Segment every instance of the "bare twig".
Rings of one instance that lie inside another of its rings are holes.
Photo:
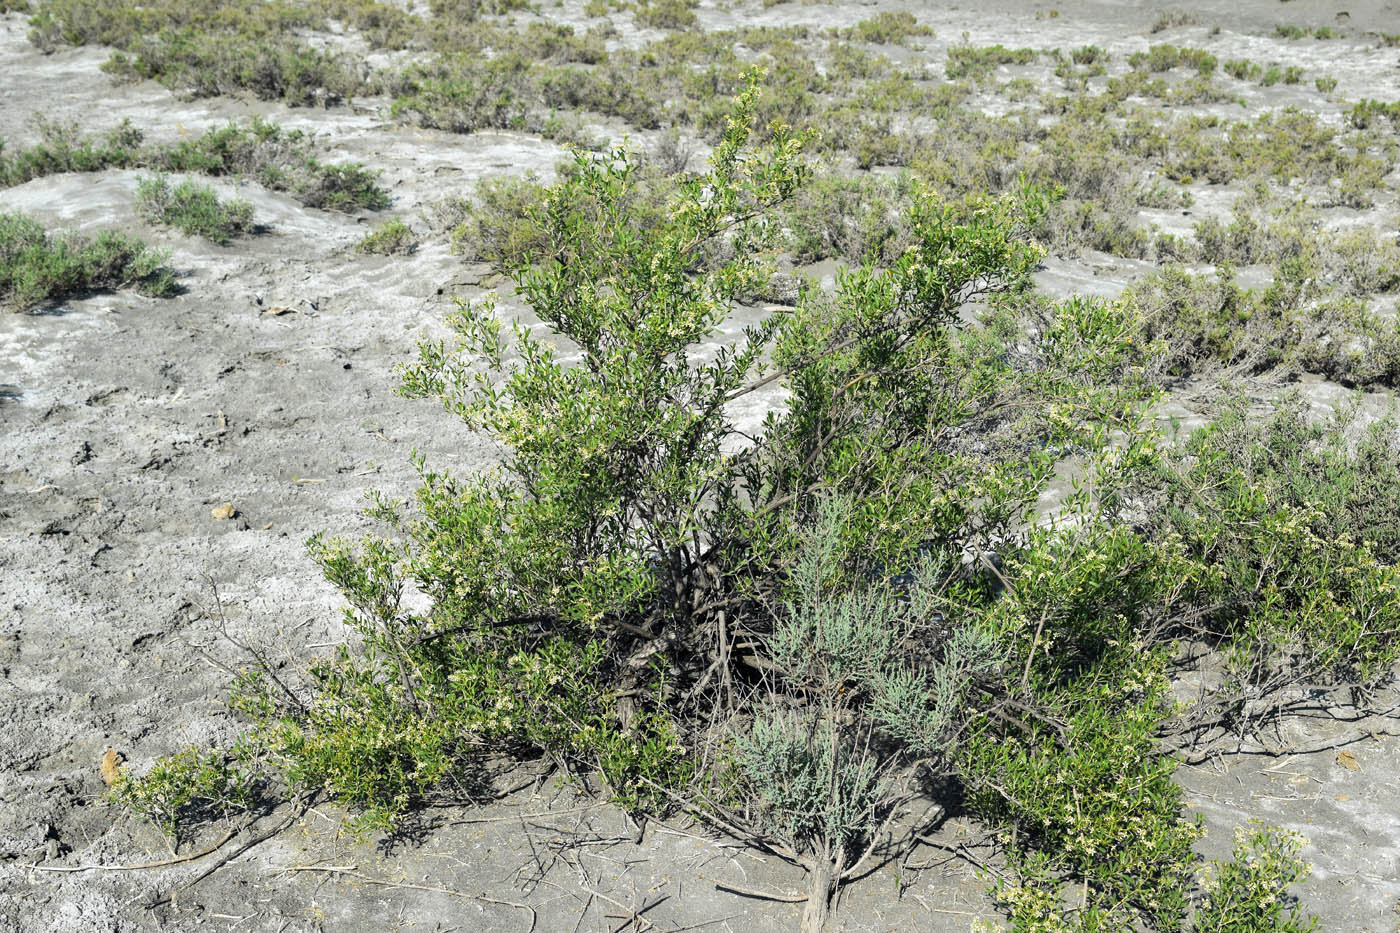
[[[152,909],[172,901],[180,894],[187,890],[247,851],[287,829],[304,814],[309,804],[303,803],[293,810],[287,817],[270,828],[252,837],[213,863],[179,886],[145,904],[147,909]]]
[[[96,871],[119,872],[145,870],[165,867],[197,860],[211,854],[219,849],[240,832],[243,827],[238,827],[229,831],[214,844],[198,852],[147,863],[110,865],[92,864],[73,866],[53,866],[33,864],[24,867],[32,870],[46,872],[73,872]]]
[[[371,877],[360,872],[353,866],[287,866],[278,870],[285,872],[318,871],[353,878],[367,884],[395,888],[431,892],[501,906],[509,907],[529,912],[531,917],[530,925],[526,933],[533,933],[537,924],[537,912],[530,905],[493,898],[483,894],[474,894],[437,886],[392,881]]]

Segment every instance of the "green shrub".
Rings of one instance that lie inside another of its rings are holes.
[[[277,99],[293,105],[329,104],[346,98],[360,88],[360,77],[343,57],[290,39],[295,29],[325,25],[323,17],[309,4],[269,4],[248,0],[224,3],[213,0],[159,0],[137,7],[114,0],[41,0],[31,22],[30,41],[49,52],[60,44],[110,46],[118,50],[102,68],[122,79],[155,79],[175,89],[206,96],[249,90],[262,99]]]
[[[1214,865],[1214,873],[1204,880],[1205,898],[1191,928],[1197,933],[1251,933],[1262,930],[1284,933],[1311,933],[1318,925],[1317,917],[1304,917],[1288,892],[1289,886],[1306,879],[1310,868],[1298,857],[1302,840],[1295,834],[1251,822],[1250,827],[1237,827],[1232,860]]]
[[[533,112],[534,83],[537,79],[528,60],[514,52],[487,59],[471,52],[442,57],[425,64],[414,64],[393,79],[397,88],[391,114],[397,117],[411,116],[418,125],[468,134],[482,128],[522,129]]]
[[[873,44],[907,44],[911,38],[933,37],[934,33],[931,28],[918,22],[913,14],[906,11],[882,12],[871,18],[862,20],[850,29],[841,31],[842,38],[850,39]]]
[[[1105,64],[1112,58],[1105,50],[1095,45],[1087,45],[1071,51],[1070,58],[1076,65],[1088,65]]]
[[[1291,39],[1296,39],[1303,38],[1309,35],[1310,31],[1305,27],[1289,24],[1284,24],[1280,23],[1275,26],[1274,35],[1280,38]]]
[[[1239,80],[1260,80],[1263,73],[1263,68],[1257,64],[1247,59],[1226,61],[1223,69],[1233,77]]]
[[[190,747],[157,761],[147,773],[139,777],[132,776],[128,766],[124,768],[103,798],[105,802],[123,807],[150,820],[177,845],[184,833],[191,825],[245,811],[251,803],[252,789],[249,775],[228,766],[222,755],[211,750]]]
[[[356,245],[356,251],[367,254],[390,255],[408,255],[418,248],[418,240],[411,229],[399,219],[395,218],[383,223],[367,234]]]
[[[1204,50],[1173,46],[1168,44],[1152,45],[1147,52],[1132,53],[1126,60],[1131,68],[1153,72],[1164,72],[1180,67],[1192,68],[1202,75],[1209,75],[1214,72],[1218,64],[1216,57]]]
[[[903,223],[912,194],[911,180],[905,175],[892,182],[876,177],[852,178],[824,176],[805,186],[788,207],[786,221],[790,234],[794,262],[802,264],[834,258],[856,265],[868,264],[889,266],[908,243],[908,232]]]
[[[1263,423],[1250,422],[1238,401],[1211,425],[1193,434],[1165,474],[1165,497],[1160,513],[1160,537],[1181,542],[1185,554],[1202,565],[1197,601],[1210,609],[1198,619],[1197,631],[1225,645],[1238,691],[1257,703],[1291,684],[1336,682],[1374,684],[1387,675],[1400,654],[1400,605],[1387,595],[1400,581],[1400,542],[1393,511],[1384,506],[1386,477],[1400,464],[1393,420],[1367,430],[1356,447],[1351,440],[1354,413],[1343,412],[1329,427],[1311,423],[1301,400],[1294,396]]]
[[[106,231],[91,239],[74,234],[48,234],[38,222],[20,213],[0,213],[0,306],[16,311],[26,310],[39,304],[99,290],[132,287],[144,294],[163,297],[176,292],[173,273],[164,264],[169,254],[147,248],[140,240],[120,232]]]
[[[1362,99],[1352,106],[1347,115],[1351,125],[1359,129],[1367,128],[1377,118],[1384,118],[1394,123],[1400,123],[1400,102],[1393,102],[1388,104],[1372,99]]]
[[[1034,61],[1036,54],[1035,50],[1028,48],[1008,49],[999,44],[980,48],[964,44],[950,47],[945,68],[946,76],[951,80],[958,80],[969,77],[977,78],[984,77],[1000,65],[1025,65]]]
[[[634,13],[634,21],[638,27],[673,30],[691,28],[699,22],[694,10],[698,5],[697,0],[639,0]]]
[[[252,205],[242,200],[220,201],[212,187],[185,179],[172,188],[168,176],[159,175],[139,179],[136,204],[149,222],[175,227],[187,235],[198,235],[224,246],[234,237],[254,229]]]
[[[255,117],[246,127],[231,123],[167,146],[143,146],[144,133],[126,122],[100,140],[82,137],[77,127],[38,122],[41,141],[31,148],[6,157],[0,148],[0,183],[19,184],[44,175],[70,171],[99,171],[107,168],[140,167],[162,172],[195,173],[217,176],[250,177],[271,190],[286,191],[308,206],[347,211],[387,208],[390,196],[377,181],[378,174],[357,163],[326,164],[313,157],[314,141],[301,131],[289,131]]]
[[[1291,684],[1373,682],[1400,646],[1378,478],[1397,465],[1389,427],[1341,446],[1284,444],[1230,419],[1173,450],[1148,418],[1163,385],[1211,365],[1257,370],[1289,362],[1314,335],[1319,273],[1341,250],[1308,241],[1310,217],[1297,210],[1241,240],[1279,255],[1276,283],[1258,294],[1238,288],[1226,267],[1214,279],[1172,270],[1117,299],[1053,301],[1029,290],[1044,251],[1031,237],[1101,201],[1107,234],[1142,201],[1172,203],[1136,178],[1138,151],[1193,164],[1212,143],[1231,173],[1320,177],[1355,155],[1307,115],[1166,124],[1122,106],[1152,80],[1144,71],[1103,93],[1058,100],[1059,127],[1032,111],[996,118],[958,108],[967,86],[936,93],[877,67],[834,78],[798,62],[776,78],[772,110],[750,76],[734,107],[677,105],[720,141],[704,172],[623,151],[574,155],[552,184],[499,180],[445,206],[460,251],[496,262],[509,274],[530,315],[504,322],[491,302],[459,305],[446,340],[425,342],[403,378],[406,395],[433,398],[506,453],[498,470],[458,475],[416,460],[422,484],[409,504],[376,498],[370,511],[390,537],[312,540],[313,555],[345,599],[355,640],[289,687],[269,664],[240,681],[235,702],[252,720],[248,746],[291,786],[349,803],[363,828],[390,829],[418,804],[479,794],[487,756],[538,757],[602,774],[613,799],[637,813],[684,807],[808,870],[807,930],[823,922],[840,885],[861,873],[874,840],[905,852],[915,840],[895,823],[902,786],[964,797],[1002,836],[1009,867],[999,897],[1021,930],[1176,928],[1222,903],[1192,883],[1199,866],[1167,747],[1215,736],[1201,710],[1171,703],[1168,678],[1183,643],[1203,645],[1230,676],[1213,700],[1231,735],[1246,735]],[[738,67],[726,41],[690,32],[599,65],[577,91],[612,106],[608,84],[654,69],[657,88],[725,89]],[[908,178],[817,181],[809,195],[803,136],[766,118],[790,110],[830,121],[841,138],[915,163]],[[810,288],[733,337],[720,339],[735,306],[768,288],[786,233],[805,257],[852,253],[829,293]],[[868,79],[879,92],[865,112],[821,96]],[[938,114],[939,132],[921,136],[893,122],[918,106]],[[1057,469],[1077,480],[1052,517],[1039,512]],[[746,404],[770,385],[785,404],[757,415]],[[1069,190],[1062,206],[1018,174]],[[1357,281],[1379,274],[1356,247]],[[1058,899],[1071,891],[1084,907],[1069,918]],[[789,35],[755,37],[783,51]]]
[[[35,123],[41,140],[30,148],[8,157],[0,144],[0,185],[11,186],[22,184],[36,178],[58,173],[99,171],[110,168],[127,168],[139,164],[143,155],[141,147],[143,133],[126,120],[99,140],[82,137],[76,124],[62,125],[37,117]]]
[[[162,171],[196,172],[218,176],[250,176],[271,190],[285,191],[307,206],[347,212],[384,209],[391,202],[388,193],[378,182],[379,173],[358,163],[324,163],[312,155],[313,141],[300,131],[284,131],[279,126],[255,119],[246,128],[233,123],[208,130],[200,136],[157,151],[144,161],[152,167]]]
[[[191,30],[177,35],[165,34],[136,43],[127,51],[118,51],[102,67],[104,71],[124,80],[152,79],[195,97],[209,97],[249,91],[261,100],[277,100],[292,106],[332,105],[348,99],[361,89],[361,81],[353,66],[337,53],[302,45],[287,39],[241,40]]]
[[[1170,10],[1160,13],[1151,26],[1149,32],[1155,34],[1166,30],[1195,24],[1197,20],[1195,14],[1182,10]]]

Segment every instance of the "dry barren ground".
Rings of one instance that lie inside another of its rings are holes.
[[[431,240],[410,257],[365,257],[350,250],[367,229],[365,219],[314,210],[249,183],[239,189],[269,230],[224,248],[145,225],[133,208],[136,171],[49,176],[0,192],[0,210],[24,210],[54,227],[130,229],[172,249],[184,294],[164,301],[108,292],[0,319],[0,926],[5,930],[623,930],[793,930],[801,906],[749,898],[732,888],[799,891],[795,870],[689,825],[648,825],[641,837],[620,813],[553,779],[537,787],[528,772],[500,775],[508,796],[478,808],[432,813],[408,838],[382,845],[339,840],[335,812],[312,811],[153,910],[144,906],[196,878],[210,859],[140,868],[170,858],[156,829],[100,805],[99,759],[110,745],[138,766],[184,745],[229,741],[239,728],[222,701],[239,638],[303,659],[344,639],[337,596],[305,555],[303,540],[320,530],[351,534],[368,527],[359,512],[369,488],[404,496],[415,487],[408,451],[462,470],[496,456],[435,406],[397,398],[395,369],[449,309],[451,295],[475,296],[494,281]],[[1207,855],[1224,854],[1234,825],[1251,816],[1303,832],[1315,874],[1299,892],[1327,930],[1400,930],[1400,742],[1385,719],[1361,743],[1332,747],[1359,727],[1334,721],[1324,707],[1280,740],[1296,753],[1220,755],[1179,769],[1192,808],[1208,819]],[[397,217],[492,174],[551,171],[561,147],[530,135],[496,132],[459,136],[391,124],[373,99],[329,110],[293,109],[221,98],[187,102],[154,82],[118,86],[97,69],[107,52],[79,47],[44,56],[26,42],[23,16],[0,16],[0,137],[23,140],[31,112],[104,130],[126,116],[172,140],[254,112],[322,136],[329,154],[382,168]],[[911,866],[881,865],[844,892],[837,921],[846,930],[968,930],[974,918],[996,916],[971,860],[926,847]],[[1031,4],[908,6],[939,33],[928,55],[965,30],[984,43],[1146,48],[1147,5],[1059,2],[1057,19],[1037,19]],[[1287,55],[1325,57],[1344,93],[1399,97],[1400,61],[1358,40],[1289,48]],[[1196,4],[1199,23],[1221,23],[1221,42],[1263,56],[1277,3]],[[701,9],[702,24],[851,22],[892,5]],[[1043,282],[1057,291],[1115,291],[1136,271],[1133,262],[1096,254],[1048,264]],[[1346,9],[1353,28],[1400,28],[1400,7],[1376,2]],[[955,817],[939,831],[945,844],[976,840],[972,826]],[[1288,5],[1290,16],[1319,15],[1337,5],[1301,0]],[[1320,405],[1338,397],[1325,383],[1315,389]],[[237,514],[218,520],[210,511],[226,502]],[[216,829],[189,850],[218,841]]]

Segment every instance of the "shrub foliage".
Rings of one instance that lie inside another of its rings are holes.
[[[265,664],[240,679],[234,702],[253,722],[245,748],[296,788],[353,804],[362,829],[389,829],[420,803],[483,794],[490,755],[536,757],[603,776],[612,798],[639,818],[678,807],[807,868],[811,880],[804,929],[822,929],[836,893],[879,849],[915,846],[924,826],[894,830],[911,795],[956,790],[988,824],[1006,828],[1008,865],[996,893],[1017,930],[1062,930],[1307,928],[1275,905],[1303,870],[1286,838],[1261,829],[1203,883],[1168,749],[1250,735],[1298,682],[1369,687],[1389,677],[1400,642],[1394,595],[1396,530],[1382,490],[1398,464],[1394,423],[1314,428],[1295,402],[1262,421],[1236,407],[1183,443],[1162,435],[1148,416],[1181,353],[1171,322],[1201,310],[1175,293],[1208,286],[1171,280],[1172,296],[1049,301],[1029,291],[1054,195],[1024,182],[1001,196],[945,197],[923,183],[900,182],[904,208],[830,294],[811,289],[736,334],[724,330],[738,302],[764,288],[810,169],[806,135],[763,120],[756,78],[739,94],[705,172],[656,177],[628,150],[576,155],[555,185],[496,185],[485,194],[518,205],[508,225],[467,227],[467,248],[506,266],[536,323],[504,321],[491,301],[459,304],[447,340],[426,340],[402,379],[405,394],[436,399],[503,452],[498,467],[464,476],[418,459],[421,486],[411,503],[376,497],[370,510],[388,530],[357,544],[318,535],[311,549],[345,598],[358,642],[314,663],[299,681]],[[1171,676],[1208,654],[1229,672],[1215,692],[1194,708],[1170,701]],[[1240,296],[1222,279],[1202,301],[1209,315],[1231,315]],[[1241,351],[1223,325],[1209,353],[1230,361]],[[1163,67],[1205,69],[1204,60],[1175,53]]]

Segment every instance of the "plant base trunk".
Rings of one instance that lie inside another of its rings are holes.
[[[801,923],[801,933],[824,933],[830,914],[831,897],[836,879],[832,864],[820,858],[810,869],[811,884]]]

